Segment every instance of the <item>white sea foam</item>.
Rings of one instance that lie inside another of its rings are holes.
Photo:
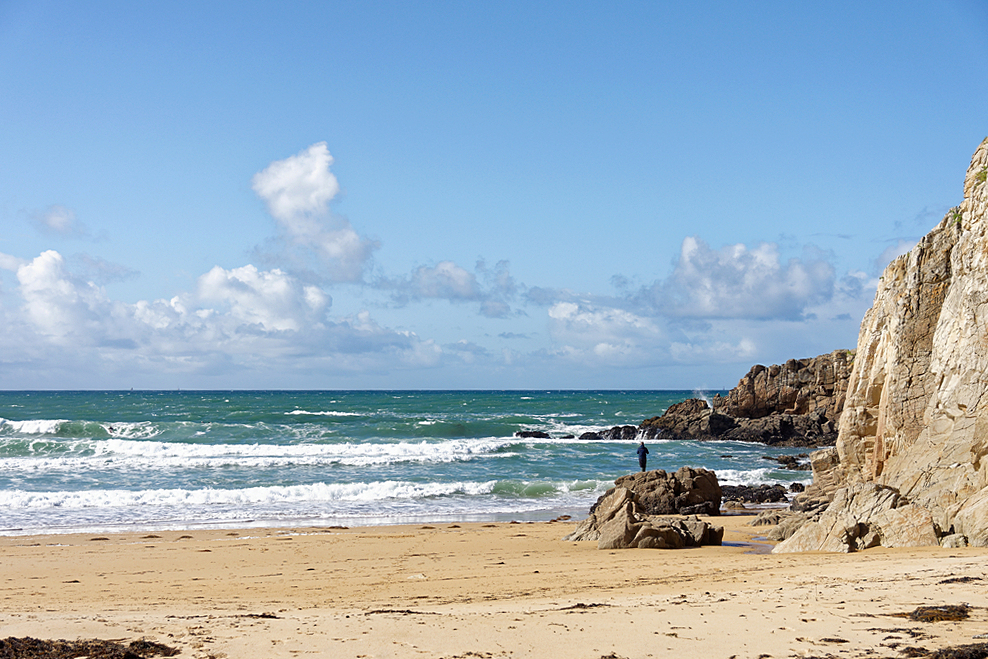
[[[155,506],[181,507],[211,505],[248,505],[301,502],[366,502],[393,499],[418,499],[459,494],[473,496],[490,494],[497,481],[458,483],[418,483],[398,481],[383,481],[368,483],[333,484],[320,483],[291,486],[272,486],[235,489],[156,489],[132,491],[115,489],[74,491],[30,492],[18,490],[0,491],[0,507],[11,509],[34,509],[125,508]]]
[[[161,429],[156,425],[150,422],[124,422],[120,423],[106,423],[101,425],[108,434],[113,437],[131,439],[148,439],[157,436],[161,434]]]
[[[64,450],[55,455],[38,455],[0,458],[0,469],[9,472],[43,472],[47,471],[70,472],[96,471],[106,469],[123,470],[236,466],[240,467],[315,466],[336,464],[350,466],[376,466],[403,463],[444,463],[470,460],[490,455],[516,442],[506,439],[462,439],[437,442],[343,443],[273,444],[206,444],[132,440],[111,438],[104,440],[77,440],[59,445]],[[496,453],[498,458],[510,457],[512,453]]]
[[[0,432],[5,434],[12,433],[30,435],[51,435],[56,434],[63,423],[68,423],[68,420],[36,420],[14,421],[0,418]]]
[[[310,411],[298,409],[283,413],[286,415],[302,415],[319,416],[342,417],[357,417],[364,416],[363,414],[352,412],[330,411]]]
[[[799,482],[804,484],[808,484],[812,482],[812,477],[809,472],[787,472],[792,474],[799,473],[807,474],[805,479],[782,480],[772,476],[772,472],[778,474],[780,470],[770,467],[747,470],[719,469],[715,471],[720,485],[756,485],[764,483],[784,483]]]

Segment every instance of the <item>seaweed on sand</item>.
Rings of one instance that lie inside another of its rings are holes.
[[[968,607],[965,603],[960,605],[923,606],[917,608],[911,612],[892,614],[897,617],[908,618],[913,621],[930,623],[934,622],[955,621],[963,620],[969,618]]]
[[[977,643],[973,644],[957,646],[937,650],[929,654],[930,659],[984,659],[988,658],[988,643]]]
[[[43,640],[29,637],[19,638],[9,637],[0,641],[0,659],[72,659],[78,657],[86,657],[90,659],[146,659],[156,656],[170,657],[180,653],[179,649],[142,639],[125,646],[117,642],[97,639],[83,641]]]

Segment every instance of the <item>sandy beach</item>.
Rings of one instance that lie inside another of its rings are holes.
[[[905,648],[933,649],[979,642],[988,631],[988,549],[878,549],[856,554],[770,555],[749,544],[759,532],[744,515],[717,518],[727,529],[725,546],[676,550],[596,550],[596,543],[562,542],[573,522],[430,525],[336,529],[217,530],[108,535],[59,535],[0,538],[2,576],[0,638],[151,640],[181,649],[181,657],[555,657],[578,658],[671,656],[684,653],[715,658],[814,656],[902,656]],[[967,620],[923,622],[899,616],[921,606],[969,605]]]

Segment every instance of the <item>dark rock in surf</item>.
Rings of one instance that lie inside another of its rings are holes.
[[[788,502],[787,490],[783,485],[760,484],[755,486],[741,485],[736,486],[728,485],[722,486],[722,496],[725,501],[739,501],[758,504]]]
[[[514,436],[521,438],[549,439],[550,435],[543,431],[516,431]]]
[[[812,467],[808,459],[809,455],[804,453],[796,456],[789,455],[777,456],[763,456],[763,459],[778,462],[782,469],[800,471],[810,471]],[[801,462],[801,459],[805,459],[807,462]]]
[[[622,426],[615,426],[600,433],[600,439],[617,440],[633,440],[637,438],[639,429],[637,426],[627,425]]]

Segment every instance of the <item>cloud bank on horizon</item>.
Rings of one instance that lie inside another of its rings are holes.
[[[116,13],[105,26],[79,14],[54,17],[23,2],[0,11],[1,60],[25,63],[23,72],[0,71],[0,88],[13,90],[0,105],[0,124],[16,128],[0,137],[0,269],[0,388],[730,388],[749,366],[852,347],[882,267],[914,244],[959,198],[965,163],[956,154],[974,151],[980,116],[933,117],[928,84],[950,88],[968,69],[944,77],[943,70],[988,53],[988,39],[973,38],[988,21],[984,8],[962,4],[935,20],[918,7],[887,22],[888,34],[876,35],[868,12],[761,7],[751,15],[621,6],[605,19],[584,7],[508,5],[485,10],[390,7],[412,28],[401,31],[366,6],[266,14],[224,32],[204,19],[192,25],[158,8]],[[180,55],[171,40],[180,33],[207,39],[210,50]],[[335,46],[323,45],[310,25],[344,25]],[[940,32],[967,25],[968,42],[943,44]],[[71,103],[58,108],[36,83],[46,80]],[[153,23],[161,33],[128,38],[126,27]],[[964,107],[984,107],[988,92],[967,90]],[[935,67],[921,68],[927,43],[940,43]],[[49,33],[63,37],[66,50],[42,57],[54,44]],[[884,99],[871,91],[885,75]],[[847,31],[833,44],[834,24]]]
[[[392,275],[370,274],[378,242],[358,234],[348,220],[331,212],[330,203],[340,190],[326,142],[317,142],[297,154],[273,162],[252,178],[252,188],[275,221],[277,233],[253,252],[284,266],[262,270],[252,263],[229,269],[217,266],[198,276],[194,290],[178,292],[173,298],[128,303],[113,299],[84,272],[74,272],[59,251],[47,250],[30,260],[0,253],[0,267],[15,272],[21,305],[4,308],[5,352],[29,363],[51,365],[54,355],[64,369],[109,368],[109,374],[155,373],[184,381],[214,375],[234,386],[241,374],[270,369],[294,374],[388,372],[440,368],[449,361],[506,369],[516,362],[569,363],[579,367],[619,367],[752,359],[757,353],[755,342],[740,332],[733,343],[711,338],[715,323],[737,321],[758,323],[803,322],[815,309],[861,301],[858,295],[842,301],[835,296],[834,267],[821,254],[781,261],[778,244],[762,243],[750,249],[741,243],[713,250],[696,236],[684,237],[677,262],[668,277],[624,295],[604,297],[537,289],[515,281],[505,260],[490,269],[481,261],[471,271],[449,260]],[[384,304],[403,306],[427,299],[470,305],[479,316],[496,319],[544,312],[553,347],[530,354],[493,352],[464,340],[445,346],[409,330],[381,327],[367,310],[333,319],[330,287],[343,283],[388,296]],[[54,206],[42,227],[77,234],[72,210]],[[694,340],[684,341],[680,324],[695,327]]]

